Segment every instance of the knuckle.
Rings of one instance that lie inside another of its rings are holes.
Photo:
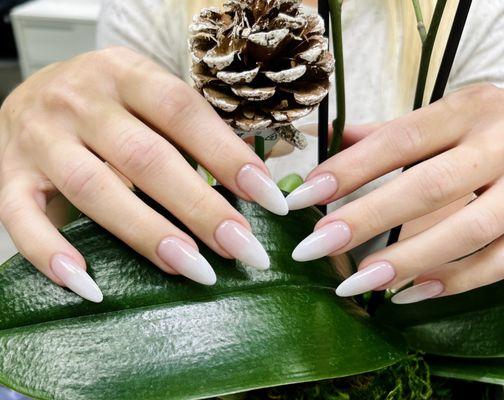
[[[15,136],[19,145],[21,149],[28,149],[42,145],[40,134],[41,132],[39,119],[30,112],[23,112],[20,116],[17,122],[16,132]]]
[[[105,173],[99,169],[94,167],[92,164],[86,161],[80,161],[76,162],[71,162],[64,166],[64,174],[61,189],[65,196],[74,201],[85,201],[90,200],[94,193],[102,187],[102,182],[105,177]]]
[[[53,80],[44,90],[43,102],[45,107],[50,110],[54,110],[58,112],[67,111],[75,111],[76,107],[80,104],[80,100],[81,96],[78,89],[72,84],[62,77]]]
[[[125,46],[111,46],[91,53],[93,56],[106,63],[112,63],[115,65],[120,60],[122,61],[131,59],[133,57],[138,57],[138,54],[131,49]]]
[[[19,220],[19,218],[25,211],[25,207],[21,203],[17,197],[10,195],[8,190],[5,186],[0,193],[0,219],[5,225],[9,225],[11,221]]]
[[[420,197],[429,206],[442,204],[455,193],[459,185],[459,174],[457,170],[451,162],[447,160],[439,160],[433,162],[424,167],[419,173],[417,173],[416,182]]]
[[[99,66],[102,70],[118,79],[118,81],[128,81],[132,75],[139,74],[145,76],[144,66],[155,64],[150,58],[144,56],[125,46],[113,46],[90,53],[94,60],[93,63]]]
[[[231,148],[228,142],[222,141],[214,141],[208,145],[207,154],[208,159],[212,161],[208,162],[213,164],[213,163],[222,159],[222,154],[232,154],[236,152],[236,150]]]
[[[144,244],[145,238],[141,234],[144,230],[145,222],[151,220],[148,215],[144,218],[129,218],[125,219],[122,223],[120,235],[121,240],[137,248],[138,250],[145,246]]]
[[[409,158],[425,146],[424,131],[418,121],[409,121],[407,124],[403,123],[392,130],[392,129],[384,136],[391,155],[396,155],[401,160]]]
[[[188,219],[199,220],[204,208],[204,205],[207,205],[208,197],[204,191],[199,191],[198,193],[194,194],[188,203],[187,210]]]
[[[173,125],[180,121],[181,116],[185,116],[194,105],[193,102],[193,95],[192,90],[189,86],[177,78],[175,78],[170,80],[170,82],[164,85],[161,89],[158,101],[157,99],[156,110],[160,115],[164,115],[165,120],[168,125]]]
[[[492,108],[501,104],[503,96],[503,91],[490,83],[480,83],[472,85],[463,88],[458,91],[445,96],[444,103],[451,109],[457,112],[461,110],[474,110],[479,111],[483,107],[487,108],[490,106]]]
[[[424,252],[417,252],[413,251],[408,254],[408,265],[401,270],[397,272],[399,276],[395,279],[404,280],[419,276],[422,272],[427,271],[433,268],[433,265],[428,262]]]
[[[375,234],[379,233],[383,231],[387,228],[383,219],[383,213],[371,204],[371,202],[361,201],[358,207],[360,210],[361,220],[364,226],[364,230],[369,233]]]
[[[118,150],[119,158],[119,162],[125,169],[134,173],[142,175],[149,172],[152,168],[151,167],[157,164],[158,160],[162,159],[163,153],[163,146],[160,145],[160,140],[154,139],[144,131],[138,131],[132,132],[128,130],[121,135],[123,138]]]
[[[462,92],[466,98],[477,100],[484,103],[493,102],[495,101],[497,97],[500,97],[500,90],[494,85],[490,83],[480,83],[465,88]]]
[[[471,215],[467,224],[470,229],[467,234],[466,240],[469,246],[478,249],[498,238],[502,233],[499,219],[495,212],[487,208],[482,208]]]

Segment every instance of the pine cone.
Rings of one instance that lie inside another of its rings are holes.
[[[306,138],[292,126],[292,122],[307,115],[315,110],[328,93],[330,75],[334,69],[334,58],[327,50],[328,44],[324,35],[324,21],[317,15],[309,15],[302,12],[300,0],[227,0],[223,10],[208,7],[194,17],[189,44],[193,61],[191,75],[197,88],[213,106],[221,116],[240,136],[259,135],[265,137],[276,134],[299,148],[306,147]]]

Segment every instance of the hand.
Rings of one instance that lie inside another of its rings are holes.
[[[352,192],[363,185],[389,172],[421,160],[426,160],[374,191],[344,206],[320,220],[313,233],[295,249],[293,256],[296,260],[306,261],[325,256],[343,253],[392,228],[440,209],[472,193],[478,193],[477,199],[433,226],[423,231],[372,255],[363,260],[357,273],[341,284],[337,291],[340,296],[352,296],[371,290],[402,287],[406,282],[415,281],[415,285],[396,295],[392,300],[397,303],[409,303],[438,296],[452,295],[496,282],[504,277],[504,92],[490,85],[476,85],[447,96],[439,102],[387,124],[319,166],[310,174],[305,184],[287,198],[291,210],[318,204],[327,204]]]
[[[266,166],[229,128],[198,93],[151,61],[125,48],[112,48],[83,55],[69,61],[50,66],[31,77],[7,98],[0,111],[0,218],[21,253],[44,274],[58,284],[68,287],[89,300],[102,301],[101,291],[87,274],[84,258],[51,224],[44,212],[48,200],[59,191],[87,215],[166,272],[182,274],[202,284],[213,284],[216,278],[211,266],[198,252],[197,246],[191,238],[141,201],[104,162],[108,163],[179,219],[198,237],[221,256],[239,259],[262,270],[269,267],[269,257],[251,232],[250,224],[221,195],[210,187],[191,167],[177,149],[183,149],[208,170],[224,185],[237,195],[247,200],[253,200],[277,214],[287,214],[287,204],[282,194],[270,178]]]

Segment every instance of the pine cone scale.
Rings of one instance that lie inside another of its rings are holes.
[[[240,71],[236,72],[230,71],[219,71],[216,76],[220,80],[229,85],[243,84],[252,82],[255,79],[259,72],[260,68],[256,66],[256,68],[246,71]]]
[[[189,42],[193,60],[191,75],[197,88],[228,123],[238,132],[255,132],[264,136],[275,132],[291,143],[301,147],[304,143],[293,126],[292,122],[311,113],[328,93],[330,75],[334,69],[334,58],[327,50],[327,39],[323,37],[324,23],[318,15],[306,15],[300,7],[300,0],[227,0],[223,10],[215,8],[204,9],[195,17],[191,30],[192,36]]]

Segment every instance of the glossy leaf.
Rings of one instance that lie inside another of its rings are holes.
[[[504,385],[504,358],[471,359],[467,359],[443,357],[428,357],[427,361],[432,374],[443,377],[467,380],[495,384]]]
[[[387,324],[400,328],[411,347],[436,355],[466,357],[504,357],[504,281],[496,284],[458,295],[436,299],[409,305],[396,305],[388,304],[378,310],[378,317]]]
[[[257,388],[357,374],[381,368],[394,363],[404,357],[405,349],[401,338],[385,329],[375,326],[360,308],[350,301],[337,298],[332,291],[339,281],[335,268],[328,259],[302,264],[292,261],[290,254],[297,243],[308,234],[320,216],[315,209],[295,212],[286,217],[277,217],[255,205],[239,201],[224,192],[232,204],[246,216],[271,256],[272,268],[266,272],[256,271],[236,262],[220,258],[199,242],[200,250],[214,267],[219,277],[218,284],[211,288],[197,285],[183,278],[167,276],[88,219],[81,219],[64,230],[65,235],[86,257],[90,272],[105,293],[103,304],[92,304],[49,282],[18,255],[0,269],[0,383],[39,399],[148,400],[201,398]]]

